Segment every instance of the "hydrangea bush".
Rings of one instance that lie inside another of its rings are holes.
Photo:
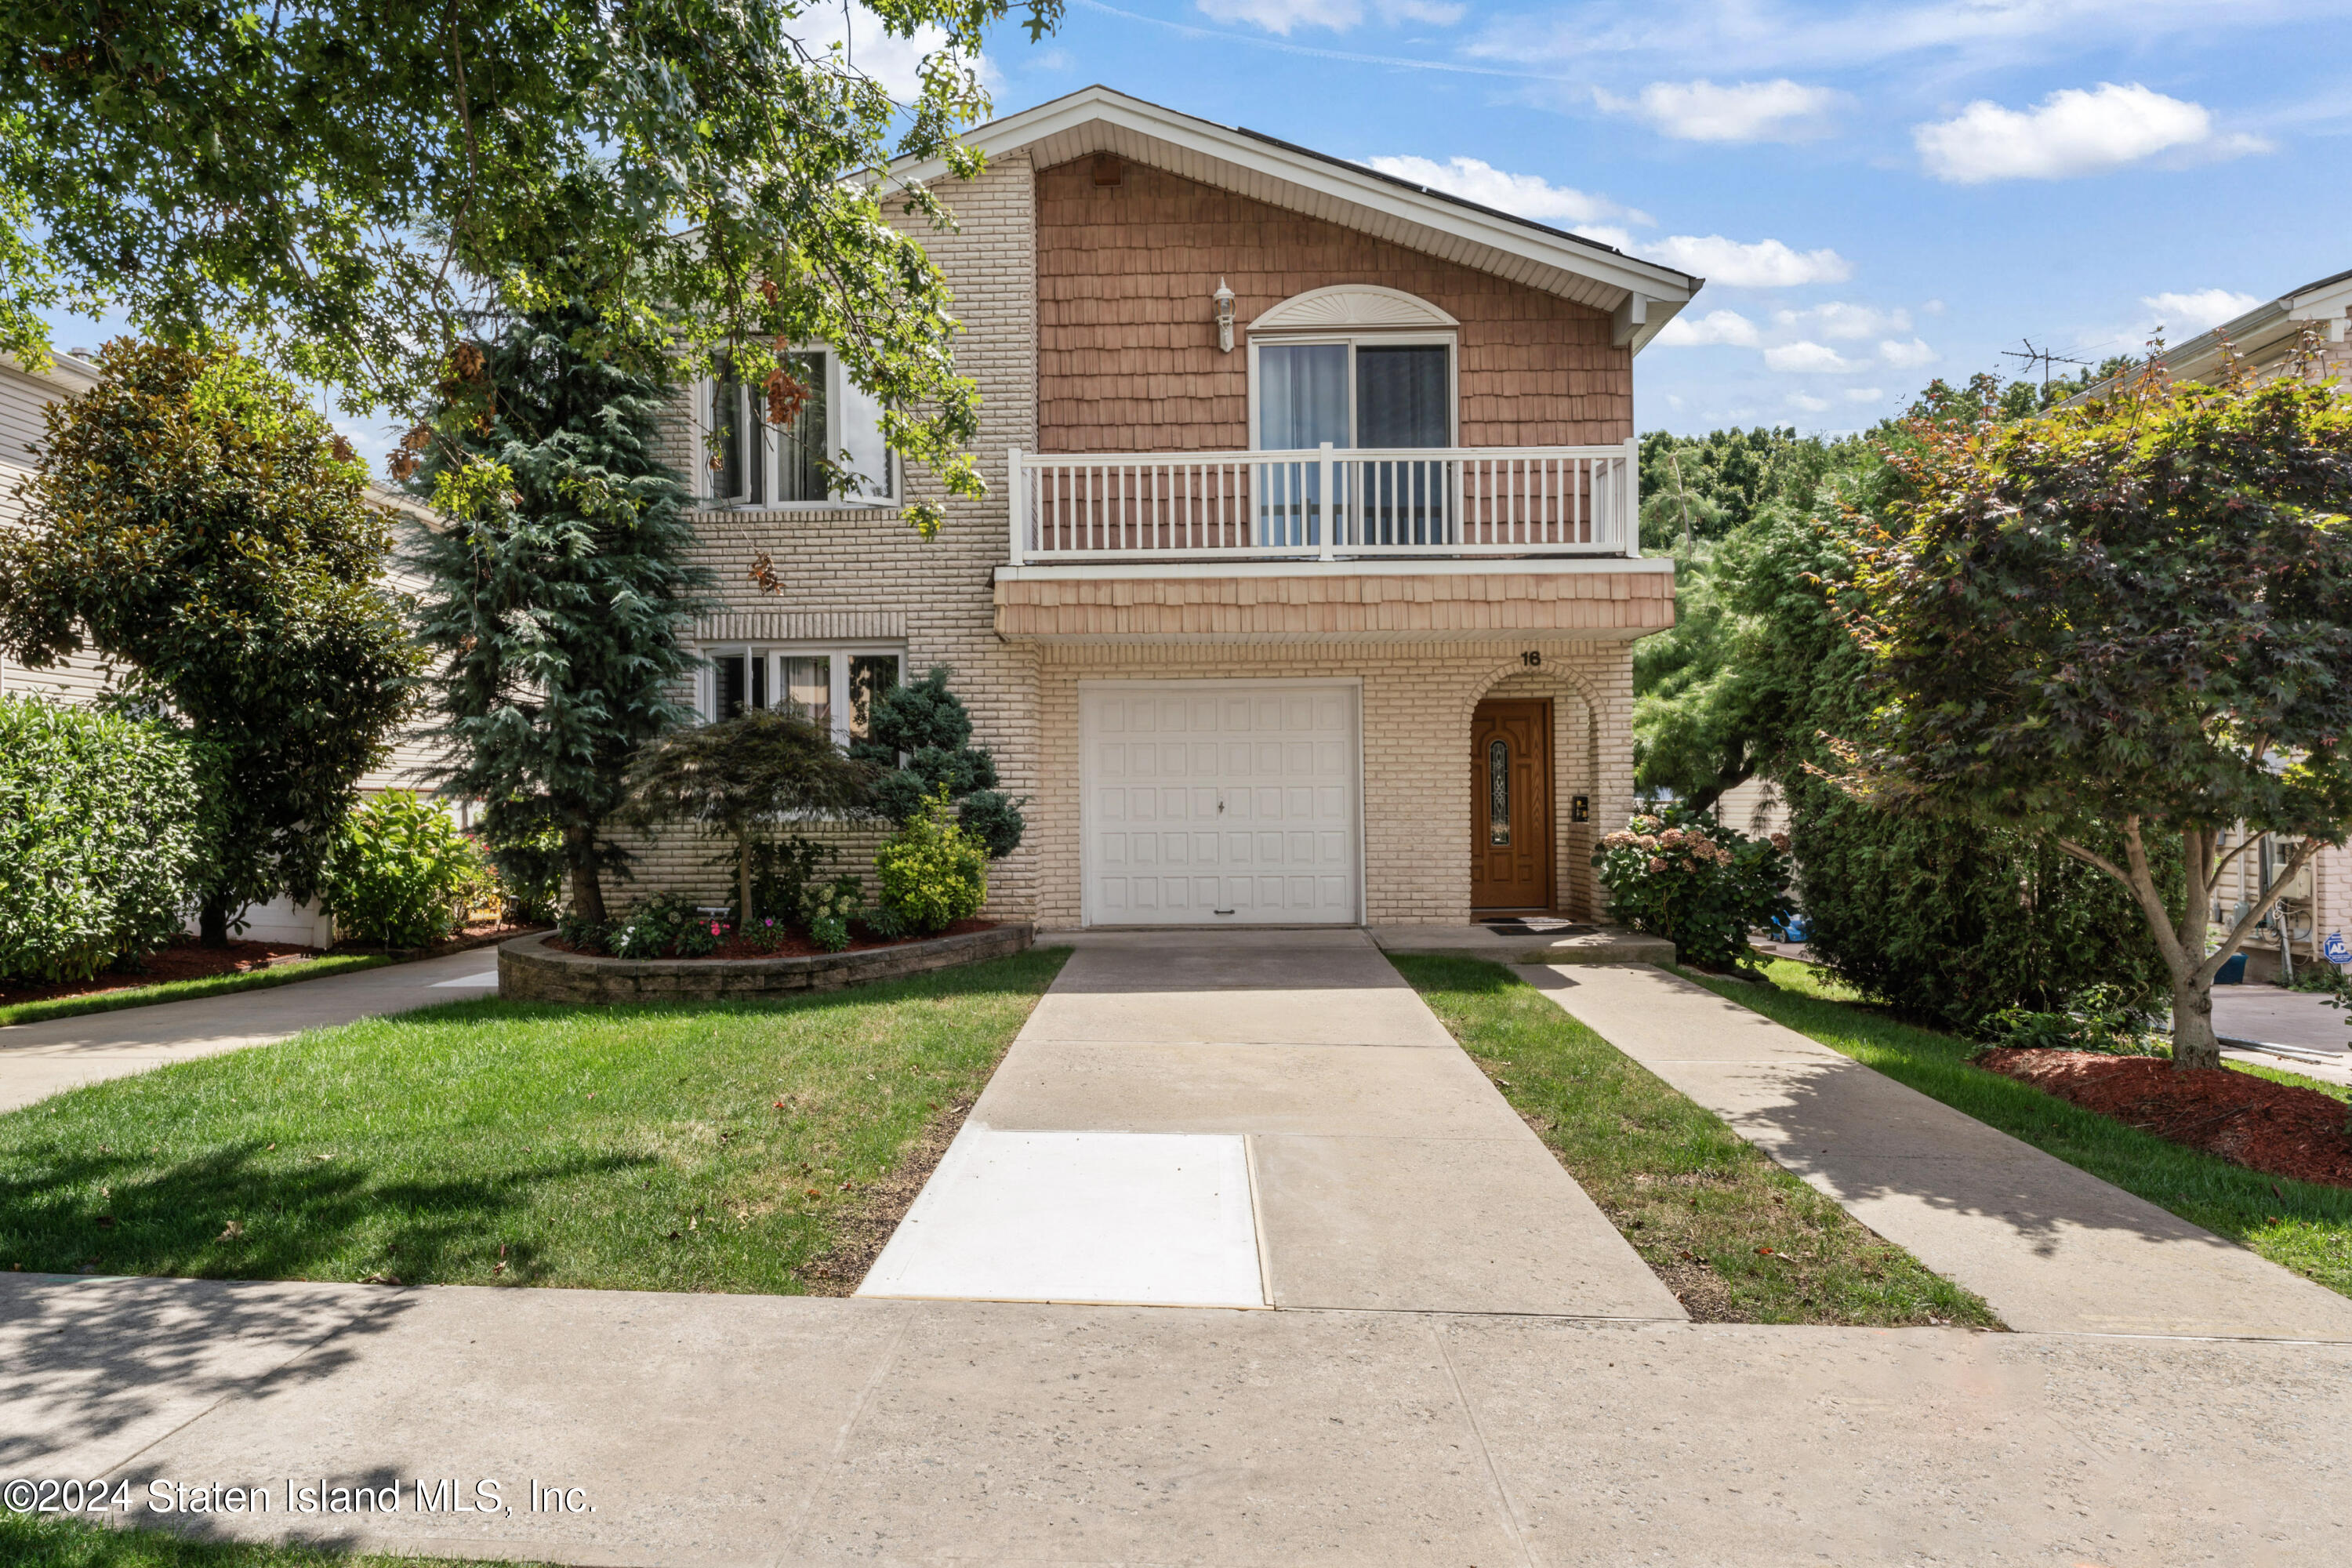
[[[1786,835],[1759,840],[1738,833],[1705,815],[1669,805],[1632,818],[1626,828],[1605,836],[1592,858],[1617,917],[1640,931],[1674,941],[1681,961],[1704,968],[1730,970],[1748,958],[1748,933],[1790,913]]]

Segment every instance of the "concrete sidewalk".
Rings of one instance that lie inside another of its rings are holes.
[[[139,1522],[213,1537],[312,1539],[360,1550],[670,1568],[867,1563],[1340,1565],[1763,1567],[1802,1564],[2336,1564],[2352,1543],[2352,1347],[1562,1320],[1378,1312],[1245,1312],[451,1288],[425,1289],[0,1277],[0,1476],[130,1479]],[[270,1512],[148,1513],[155,1482],[267,1488]],[[289,1516],[287,1483],[399,1489],[397,1511]],[[419,1510],[415,1482],[454,1481],[448,1500],[499,1506]]]
[[[13,1110],[68,1089],[213,1054],[280,1041],[308,1029],[348,1023],[359,1018],[497,994],[496,951],[488,948],[254,990],[0,1028],[0,1111]]]
[[[1084,937],[1000,1065],[955,1142],[860,1289],[867,1296],[1523,1313],[1621,1319],[1682,1319],[1683,1309],[1361,931],[1295,930],[1106,934]]]
[[[1979,1293],[2017,1331],[2352,1342],[2352,1301],[1705,989],[1653,968],[1544,968],[1519,970],[1570,1014],[1931,1268]]]

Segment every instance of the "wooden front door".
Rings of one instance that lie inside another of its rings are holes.
[[[1550,910],[1554,906],[1554,837],[1551,756],[1551,701],[1548,700],[1497,700],[1479,702],[1474,713],[1471,765],[1473,812],[1473,910]]]

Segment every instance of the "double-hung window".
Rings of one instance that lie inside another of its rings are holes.
[[[1339,338],[1315,337],[1254,341],[1251,346],[1252,437],[1256,450],[1298,454],[1289,460],[1257,465],[1259,537],[1276,546],[1321,546],[1330,527],[1332,543],[1440,544],[1451,542],[1453,464],[1402,454],[1456,445],[1455,348],[1450,337],[1384,333]],[[1326,442],[1335,448],[1334,493],[1328,507],[1322,495],[1319,449]]]
[[[753,709],[792,712],[824,727],[842,746],[866,734],[873,701],[900,683],[904,655],[893,649],[841,646],[822,647],[806,645],[733,645],[705,649],[708,667],[698,703],[708,720],[724,720]]]
[[[809,392],[789,420],[770,422],[771,405],[764,387],[726,374],[700,384],[696,415],[707,448],[705,499],[714,506],[814,507],[886,503],[896,497],[894,465],[883,440],[879,405],[847,376],[838,353],[815,347],[784,355],[783,370]]]

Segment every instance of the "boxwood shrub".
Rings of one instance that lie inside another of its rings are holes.
[[[45,984],[86,980],[121,960],[131,960],[163,946],[182,930],[202,860],[200,768],[186,739],[167,724],[21,695],[0,697],[0,979]]]

